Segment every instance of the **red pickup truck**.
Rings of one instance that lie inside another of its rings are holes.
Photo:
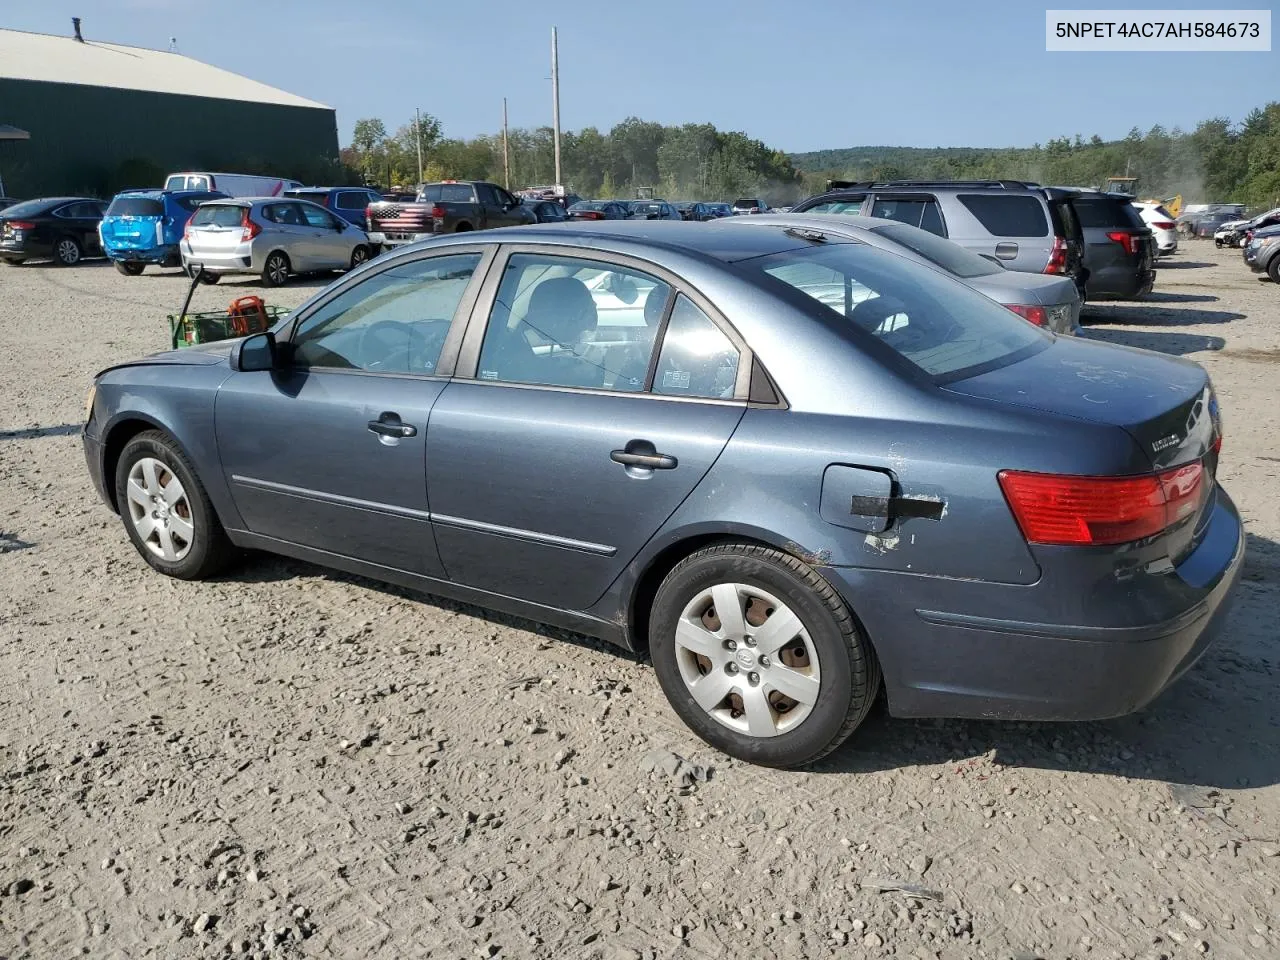
[[[533,211],[497,184],[480,181],[450,181],[422,185],[414,202],[383,201],[371,204],[366,210],[367,230],[371,244],[387,249],[435,235],[532,223],[537,222]]]

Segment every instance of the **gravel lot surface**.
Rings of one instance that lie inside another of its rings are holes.
[[[1249,274],[1236,252],[1193,241],[1161,270],[1150,300],[1088,307],[1089,336],[1191,357],[1209,368],[1223,403],[1226,435],[1220,476],[1244,513],[1250,534],[1248,568],[1224,637],[1190,675],[1140,716],[1083,725],[892,721],[881,707],[844,748],[814,771],[785,773],[730,762],[693,740],[669,710],[647,664],[590,641],[298,563],[256,555],[219,582],[192,584],[164,579],[145,566],[88,482],[78,436],[86,387],[99,368],[167,347],[165,314],[179,307],[187,281],[173,270],[126,279],[101,262],[65,270],[42,264],[0,269],[0,941],[0,958],[285,957],[778,958],[846,956],[944,958],[1280,957],[1280,545],[1280,289]],[[259,287],[250,279],[198,290],[196,305],[212,309]],[[268,293],[269,302],[294,306],[324,282],[317,279]]]

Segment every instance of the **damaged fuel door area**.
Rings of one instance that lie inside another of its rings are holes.
[[[833,524],[869,534],[878,535],[886,532],[896,520],[911,518],[938,520],[945,514],[945,504],[940,498],[903,496],[899,486],[891,472],[878,468],[833,464],[824,471],[819,512],[824,520]]]

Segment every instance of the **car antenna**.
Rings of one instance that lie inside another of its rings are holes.
[[[792,237],[818,243],[824,243],[828,240],[825,234],[817,230],[795,227],[788,227],[783,230],[785,234]]]

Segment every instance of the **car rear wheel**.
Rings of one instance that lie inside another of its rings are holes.
[[[656,595],[650,616],[650,651],[658,679],[670,703],[686,724],[706,742],[734,757],[765,766],[792,767],[814,762],[839,747],[866,717],[881,683],[878,662],[842,599],[820,574],[796,558],[763,546],[728,543],[705,548],[680,562],[664,580]]]
[[[117,506],[130,540],[149,565],[160,572],[179,579],[192,580],[207,578],[224,568],[235,553],[194,470],[174,441],[164,431],[152,430],[137,434],[125,447],[116,466],[115,483]]]
[[[215,285],[222,279],[220,274],[211,273],[206,271],[202,271],[199,278],[201,283],[209,285]]]
[[[56,242],[54,249],[54,263],[63,266],[73,266],[79,263],[82,258],[82,250],[78,242],[73,237],[63,237]]]
[[[126,276],[135,277],[141,275],[144,269],[144,264],[131,262],[115,261],[114,265],[118,272]]]
[[[275,251],[267,256],[262,274],[262,282],[264,286],[275,287],[284,285],[289,278],[290,266],[288,258],[283,252]]]
[[[1268,265],[1267,272],[1273,282],[1280,284],[1280,256],[1274,256]]]

